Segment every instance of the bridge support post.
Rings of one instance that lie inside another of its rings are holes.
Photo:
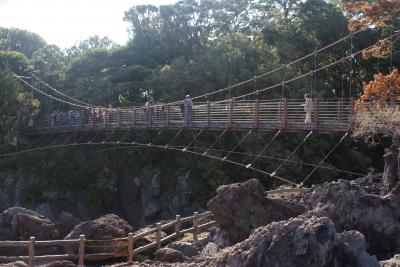
[[[314,130],[318,130],[319,126],[319,99],[316,98],[315,100],[314,107]]]
[[[198,224],[199,226],[198,217],[198,212],[194,212],[193,219],[193,242],[197,242],[198,240]]]

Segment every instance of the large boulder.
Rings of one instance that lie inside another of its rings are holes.
[[[307,213],[310,216],[327,216],[333,221],[338,232],[342,232],[346,230],[356,230],[362,233],[366,238],[369,252],[378,256],[379,259],[387,259],[400,252],[400,239],[397,237],[400,232],[400,198],[394,195],[389,195],[382,197],[366,193],[362,188],[347,181],[339,181],[324,184],[316,187],[309,199],[313,210]]]
[[[286,220],[305,212],[306,209],[303,206],[287,202],[281,199],[273,199],[266,197],[264,188],[257,179],[252,179],[244,183],[239,183],[222,186],[217,189],[217,195],[209,201],[207,206],[209,210],[213,212],[216,222],[222,229],[226,231],[231,242],[234,243],[239,242],[247,238],[253,229],[263,226],[275,221]]]
[[[265,267],[271,267],[278,266],[283,267],[302,266],[306,267],[343,266],[353,266],[378,267],[379,263],[374,257],[367,255],[371,261],[366,265],[362,265],[358,258],[353,256],[362,254],[366,250],[359,244],[351,251],[346,251],[347,247],[338,235],[332,222],[328,217],[313,217],[309,218],[297,217],[287,221],[275,222],[254,231],[248,239],[231,247],[224,257],[223,262],[226,266],[235,267],[248,267],[252,266]],[[349,261],[354,265],[348,265]]]
[[[113,214],[109,214],[101,217],[97,219],[91,221],[83,222],[76,226],[64,239],[78,239],[81,235],[85,235],[85,239],[96,240],[109,240],[111,239],[127,237],[129,233],[133,232],[133,228],[124,220],[118,216]],[[122,252],[126,250],[124,247],[116,246],[112,248],[103,247],[105,248],[98,247],[96,248],[87,248],[86,251],[88,253],[117,253]],[[76,253],[76,246],[66,245],[65,250],[69,253]]]
[[[99,240],[106,240],[110,239],[117,238],[127,237],[130,232],[133,232],[133,228],[124,220],[118,216],[114,214],[108,214],[94,220],[81,223],[74,228],[64,239],[77,239],[81,235],[85,235],[86,239]]]
[[[43,216],[38,213],[28,209],[20,207],[13,207],[3,211],[0,215],[0,240],[28,240],[32,236],[36,237],[37,240],[49,240],[58,238],[58,233],[54,224],[47,218]]]

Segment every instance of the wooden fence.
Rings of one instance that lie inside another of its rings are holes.
[[[137,234],[129,233],[128,237],[108,240],[87,240],[83,234],[79,239],[61,240],[56,240],[36,241],[35,237],[31,237],[29,241],[0,241],[0,248],[23,248],[27,250],[28,256],[0,256],[0,263],[5,263],[17,261],[22,261],[27,262],[30,267],[35,265],[35,261],[51,261],[68,260],[77,262],[79,266],[84,266],[85,262],[101,261],[111,259],[123,258],[126,257],[128,261],[132,261],[136,255],[152,250],[158,250],[164,244],[178,239],[187,233],[193,233],[193,241],[197,241],[199,233],[215,224],[215,220],[211,220],[212,212],[208,211],[200,214],[196,212],[191,216],[183,218],[178,214],[175,220],[163,224],[157,223],[155,228]],[[49,255],[36,256],[37,248],[50,247],[54,247],[58,246],[69,247],[78,247],[78,254]],[[155,234],[155,241],[140,247],[135,247],[135,243],[142,238]],[[91,254],[85,253],[85,249],[94,249],[92,248],[111,249],[115,251],[111,252],[93,253]],[[173,228],[173,233],[162,238],[162,231]],[[188,224],[188,229],[181,226]]]

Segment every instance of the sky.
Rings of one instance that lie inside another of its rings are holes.
[[[125,44],[128,39],[128,32],[129,24],[123,21],[124,12],[134,5],[147,4],[159,5],[175,3],[178,0],[0,0],[0,27],[10,27],[19,28],[37,33],[45,39],[50,44],[54,44],[62,48],[66,48],[72,46],[78,41],[86,39],[92,35],[106,36],[118,44]]]

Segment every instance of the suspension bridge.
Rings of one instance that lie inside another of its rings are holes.
[[[39,112],[21,124],[20,134],[28,136],[38,136],[53,135],[67,137],[61,145],[51,145],[47,146],[30,144],[22,150],[0,155],[2,157],[39,150],[52,149],[81,145],[104,145],[167,149],[211,158],[240,166],[296,186],[301,187],[318,168],[323,168],[323,163],[351,132],[354,122],[354,83],[351,68],[348,74],[347,98],[344,93],[345,87],[342,79],[342,88],[332,88],[341,97],[333,98],[318,97],[317,74],[335,67],[342,67],[344,63],[352,66],[366,49],[376,48],[378,42],[354,51],[354,37],[363,30],[359,30],[344,37],[303,57],[269,71],[233,85],[191,98],[190,108],[182,107],[184,100],[172,102],[129,107],[114,108],[97,106],[72,97],[53,87],[36,76],[27,77],[15,75],[16,79],[22,83],[31,92],[32,98],[39,99],[40,103]],[[298,182],[278,176],[278,172],[295,154],[310,137],[317,133],[334,135],[341,134],[341,137],[325,155],[318,164],[309,164],[315,168],[304,178]],[[305,133],[305,137],[285,159],[279,159],[281,163],[278,168],[270,172],[256,168],[257,159],[263,158],[277,136],[287,132]],[[252,160],[248,162],[232,161],[231,156],[238,153],[238,148],[253,134],[261,134],[267,132],[275,133],[272,139],[257,153],[251,155]],[[136,140],[123,140],[130,133],[140,133],[154,130],[160,133],[168,131],[176,133],[170,141],[164,144],[155,144],[151,142],[140,142]],[[299,81],[310,81],[309,90],[313,100],[311,107],[305,110],[305,99],[285,98],[289,85]],[[215,146],[228,131],[244,132],[232,150],[222,152],[223,156],[215,156],[210,153],[218,150]],[[220,132],[208,147],[200,148],[194,145],[205,131]],[[349,46],[342,57],[336,59],[324,58],[324,53],[331,49],[343,47],[347,42]],[[293,78],[286,75],[288,69],[297,64],[311,63],[312,69],[298,73]],[[177,146],[173,143],[183,131],[195,132],[193,139],[185,146]],[[252,85],[256,84],[270,76],[279,74],[282,78],[280,82],[265,87]],[[238,91],[244,88],[247,92],[220,100],[207,100],[222,93]],[[266,91],[281,89],[281,99],[269,99],[262,96]],[[391,52],[400,35],[400,31],[392,31],[390,36],[385,38],[391,42]],[[116,132],[124,133],[122,138],[115,140],[111,139]],[[110,133],[100,141],[96,139],[101,133]],[[372,24],[378,24],[383,21],[387,21],[389,17],[383,17]],[[68,143],[72,135],[82,135],[76,140]],[[84,139],[85,134],[94,134],[92,138]],[[311,120],[306,120],[306,113],[310,113]],[[46,102],[58,103],[59,105],[46,105]],[[366,174],[356,174],[362,176]]]

